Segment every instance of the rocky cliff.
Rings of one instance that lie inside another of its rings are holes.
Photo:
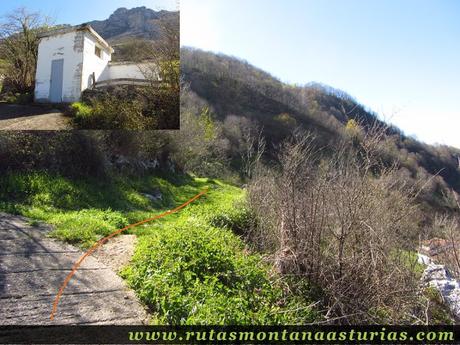
[[[158,38],[159,32],[158,21],[165,19],[170,19],[179,21],[179,12],[174,12],[162,10],[160,11],[155,11],[144,6],[143,7],[131,8],[133,9],[121,8],[117,9],[108,19],[100,21],[93,21],[88,23],[105,39],[112,43],[122,41],[128,38],[134,38],[132,37],[154,40]]]

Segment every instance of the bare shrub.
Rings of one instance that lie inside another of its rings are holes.
[[[230,115],[225,118],[225,119],[222,125],[222,134],[230,141],[229,151],[229,155],[234,162],[234,166],[238,167],[241,178],[244,181],[251,179],[254,171],[264,155],[266,147],[266,141],[264,136],[263,129],[254,122],[245,117]]]
[[[279,170],[260,172],[249,187],[249,201],[258,219],[259,226],[248,235],[263,250],[272,252],[276,266],[282,274],[304,277],[323,290],[327,318],[342,323],[404,322],[409,316],[416,297],[417,279],[414,268],[416,257],[413,253],[417,227],[412,218],[416,209],[413,202],[416,193],[397,181],[396,167],[381,167],[376,159],[375,151],[382,136],[379,130],[371,129],[357,146],[356,141],[343,144],[330,159],[325,159],[320,149],[315,148],[312,136],[302,132],[296,132],[292,139],[284,143],[279,154]]]
[[[81,119],[80,126],[86,129],[114,129],[139,130],[155,128],[156,126],[155,118],[153,117],[144,116],[142,103],[136,100],[132,100],[120,99],[114,96],[107,94],[106,96],[98,99],[93,99],[91,103],[92,110],[90,116]]]
[[[159,20],[156,24],[159,30],[159,37],[145,50],[149,61],[145,61],[138,66],[147,80],[150,81],[150,85],[142,91],[142,95],[150,107],[157,110],[160,119],[159,128],[164,129],[179,129],[180,115],[180,35],[179,18],[175,16]]]
[[[421,243],[428,249],[428,253],[435,262],[446,266],[448,270],[456,279],[460,279],[460,222],[458,213],[445,213],[436,215],[431,231],[431,235],[435,237]],[[453,202],[458,208],[460,211],[460,203],[459,198],[456,192],[452,191]]]

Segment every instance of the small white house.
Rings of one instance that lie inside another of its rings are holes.
[[[146,81],[143,66],[132,63],[111,63],[111,56],[114,50],[90,25],[84,24],[79,26],[64,28],[48,32],[40,36],[36,74],[35,95],[35,102],[49,103],[74,102],[80,100],[81,94],[85,89],[93,87],[98,83],[115,84],[125,81]]]

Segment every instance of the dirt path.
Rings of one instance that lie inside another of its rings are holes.
[[[72,128],[69,118],[65,116],[58,110],[39,106],[29,105],[19,105],[0,103],[0,130],[68,130]]]
[[[49,319],[53,301],[60,286],[74,263],[83,252],[74,247],[48,238],[46,234],[50,229],[47,225],[31,226],[26,218],[0,213],[0,325],[41,324],[141,324],[146,322],[146,313],[132,291],[127,288],[122,279],[108,267],[93,257],[88,257],[71,280],[62,297],[54,321]]]
[[[134,253],[135,244],[137,239],[136,235],[121,235],[113,238],[102,246],[101,246],[92,254],[95,259],[104,264],[110,268],[117,273],[121,269],[128,264],[131,258]]]

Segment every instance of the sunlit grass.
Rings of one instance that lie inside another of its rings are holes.
[[[128,230],[139,238],[131,264],[122,271],[122,275],[144,303],[149,307],[152,314],[151,323],[192,324],[257,324],[302,323],[313,321],[316,314],[310,309],[308,296],[289,296],[281,282],[268,264],[263,261],[260,255],[250,251],[237,234],[247,230],[251,216],[246,206],[244,190],[213,179],[174,175],[167,178],[159,176],[126,179],[118,178],[104,182],[89,179],[76,181],[43,173],[30,173],[1,176],[0,181],[0,209],[9,212],[19,213],[32,219],[47,222],[55,227],[49,236],[87,248],[97,240],[124,226],[149,218],[179,206],[205,189],[207,193],[179,212]],[[145,195],[152,193],[162,196],[154,202]]]

